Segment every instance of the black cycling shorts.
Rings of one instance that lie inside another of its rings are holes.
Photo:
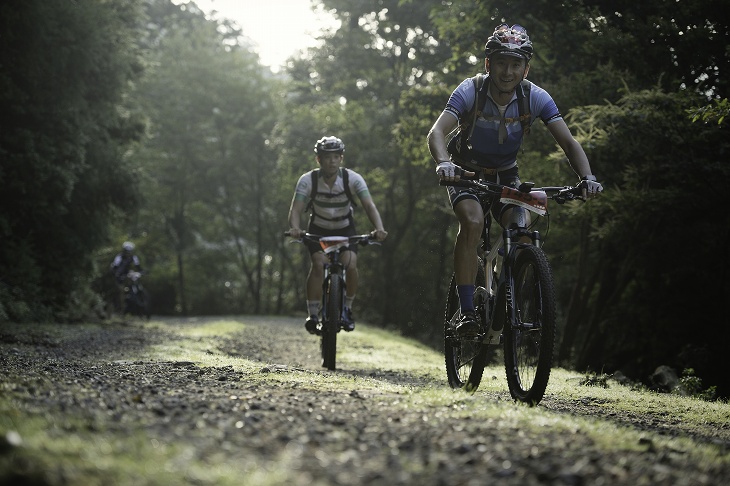
[[[520,181],[517,166],[516,166],[493,175],[477,174],[478,179],[510,186],[516,188],[520,185]],[[480,201],[474,190],[469,188],[454,186],[447,186],[447,191],[453,209],[461,201],[467,199],[472,199],[478,202]],[[491,206],[491,208],[483,207],[484,212],[490,209],[494,219],[499,222],[506,205],[496,200]]]
[[[324,236],[352,236],[356,235],[356,227],[353,225],[349,225],[344,228],[332,230],[333,229],[325,229],[311,223],[308,229],[308,233]],[[306,239],[302,241],[307,247],[310,254],[324,251],[318,242],[307,240]],[[357,253],[358,249],[358,244],[354,243],[349,245],[348,250]]]

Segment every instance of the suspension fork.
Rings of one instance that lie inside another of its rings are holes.
[[[323,294],[322,307],[324,320],[329,319],[331,316],[326,315],[328,306],[327,306],[329,295],[329,284],[333,273],[340,275],[342,288],[342,301],[340,304],[340,309],[344,309],[346,290],[345,270],[343,264],[339,261],[340,251],[336,250],[330,255],[329,260],[324,266]],[[339,315],[334,318],[339,319]]]
[[[539,248],[541,245],[541,238],[538,231],[534,231],[530,232],[525,226],[517,227],[503,230],[504,251],[503,270],[507,311],[507,315],[510,321],[510,325],[516,321],[514,306],[514,281],[513,268],[516,260],[517,252],[520,248],[531,244]],[[530,243],[520,242],[525,237],[530,238]]]
[[[344,311],[346,294],[347,290],[346,279],[346,270],[343,264],[339,260],[339,250],[335,257],[335,263],[333,264],[334,272],[340,275],[341,289],[341,301],[339,307],[341,312]]]
[[[330,268],[331,264],[330,262],[326,262],[323,267],[323,274],[321,306],[322,322],[325,322],[328,318],[327,312],[328,294],[330,276]]]
[[[508,320],[507,325],[511,326],[514,321],[513,286],[513,264],[517,247],[513,243],[514,233],[517,231],[513,229],[507,229],[503,231],[504,253],[503,263],[504,289],[505,293],[506,309]]]
[[[346,271],[343,263],[340,262],[340,251],[338,248],[332,255],[330,261],[328,265],[329,268],[328,275],[332,273],[336,273],[341,276],[341,280],[343,284],[343,290],[345,287],[346,275]]]

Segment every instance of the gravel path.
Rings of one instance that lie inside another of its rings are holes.
[[[70,336],[62,340],[32,328],[0,327],[0,393],[24,409],[40,415],[50,412],[80,415],[90,426],[121,433],[143,427],[155,441],[192,447],[193,461],[234,462],[244,470],[283,470],[282,484],[329,484],[448,485],[485,484],[624,485],[655,484],[680,485],[723,484],[730,475],[730,424],[708,424],[707,428],[685,430],[668,414],[617,414],[591,401],[571,401],[548,395],[537,410],[546,426],[524,430],[511,420],[468,422],[468,403],[442,410],[428,403],[406,409],[392,406],[401,398],[398,394],[357,388],[357,378],[372,377],[403,385],[447,386],[422,376],[383,370],[348,370],[337,372],[353,378],[353,385],[343,389],[318,389],[302,380],[253,380],[231,366],[201,367],[189,361],[146,362],[124,359],[145,345],[173,343],[180,338],[175,331],[201,323],[169,320],[154,330],[133,323],[106,326],[91,332],[70,330]],[[287,319],[256,318],[240,333],[205,343],[217,352],[262,361],[258,372],[317,377],[322,375],[315,341]],[[577,425],[574,431],[550,427],[549,416],[601,419],[609,426],[623,426],[651,434],[629,447],[607,447]],[[62,464],[54,470],[36,471],[29,464],[11,463],[0,475],[0,484],[73,484]],[[713,448],[725,461],[706,465],[686,451],[664,447],[661,438],[680,435],[694,444]],[[495,403],[511,403],[507,391],[483,395]],[[5,429],[6,439],[0,443],[0,458],[12,453],[14,446]],[[208,484],[204,479],[188,477],[190,484]]]

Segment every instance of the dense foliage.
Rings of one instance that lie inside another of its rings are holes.
[[[73,318],[83,314],[78,310],[95,304],[89,283],[97,271],[91,255],[108,237],[109,222],[113,215],[135,210],[139,182],[124,155],[125,145],[141,134],[141,124],[127,109],[124,96],[128,83],[135,79],[141,68],[136,42],[139,11],[138,0],[107,2],[46,2],[34,0],[3,2],[0,6],[0,120],[0,241],[0,319],[24,320],[56,317]]]
[[[151,2],[145,40],[149,65],[133,96],[148,118],[148,131],[133,155],[143,167],[146,175],[141,185],[146,203],[132,230],[132,238],[143,241],[150,265],[147,287],[155,297],[158,312],[213,314],[227,311],[270,312],[269,299],[264,299],[265,262],[276,234],[267,222],[277,207],[268,205],[277,188],[270,182],[270,161],[276,157],[267,146],[276,113],[272,93],[277,84],[258,62],[258,57],[238,41],[240,30],[229,24],[208,21],[194,6],[179,8],[167,2]]]
[[[424,137],[459,81],[483,69],[482,44],[495,25],[504,21],[526,25],[537,48],[529,79],[550,91],[607,189],[599,200],[554,209],[546,246],[557,276],[561,318],[560,363],[577,369],[625,373],[643,380],[659,364],[688,367],[728,396],[727,380],[717,372],[728,330],[713,331],[721,318],[718,303],[728,296],[728,264],[722,246],[728,227],[721,185],[729,176],[723,160],[728,151],[727,111],[730,25],[718,1],[581,2],[436,0],[314,1],[341,21],[339,27],[322,35],[321,45],[292,58],[280,76],[263,67],[236,24],[207,19],[194,4],[156,0],[97,1],[69,4],[32,0],[1,5],[0,79],[4,112],[0,135],[2,202],[0,213],[0,319],[69,319],[92,305],[90,288],[102,293],[109,283],[106,267],[124,239],[137,242],[156,314],[304,313],[304,280],[309,262],[302,248],[285,242],[286,217],[296,178],[316,165],[311,146],[321,135],[337,135],[346,142],[345,164],[364,175],[390,234],[386,244],[361,251],[361,285],[355,308],[359,317],[440,346],[444,295],[456,226],[442,188],[438,188]],[[535,125],[519,158],[522,178],[542,184],[569,184],[576,180],[547,131]],[[362,210],[355,210],[360,231],[371,229]]]

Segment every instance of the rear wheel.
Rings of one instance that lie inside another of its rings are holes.
[[[445,315],[444,336],[445,363],[449,385],[453,388],[464,388],[470,391],[476,390],[479,385],[486,362],[486,347],[480,339],[472,337],[466,338],[458,338],[455,331],[457,322],[461,316],[459,300],[454,276],[452,276],[448,292]],[[477,288],[485,286],[485,278],[483,262],[479,258],[476,283]],[[475,293],[475,308],[479,317],[483,315],[483,302],[486,302],[483,297]]]
[[[514,322],[507,321],[504,332],[505,344],[504,350],[507,381],[513,399],[533,405],[537,404],[543,397],[551,370],[556,329],[554,290],[552,272],[545,253],[539,248],[532,246],[526,246],[518,254],[513,272],[514,280]]]
[[[339,323],[341,318],[343,297],[343,292],[341,276],[337,274],[330,274],[328,290],[327,289],[326,317],[323,322],[322,337],[322,355],[323,361],[322,366],[330,370],[336,370],[336,352],[337,334],[339,330]]]

